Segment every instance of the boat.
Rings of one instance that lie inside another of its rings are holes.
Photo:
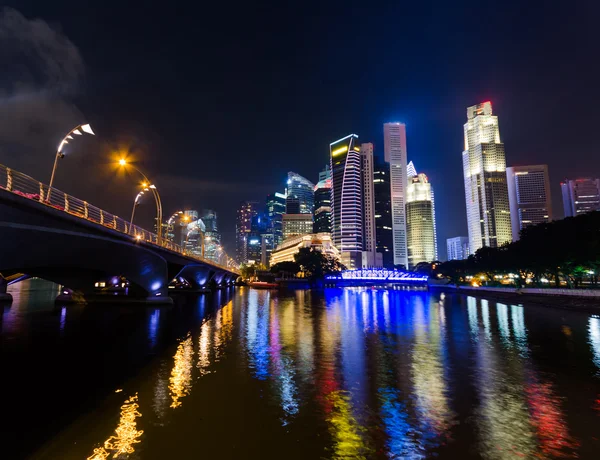
[[[253,282],[249,282],[249,286],[256,289],[277,289],[279,286],[279,284],[275,282],[255,281]]]

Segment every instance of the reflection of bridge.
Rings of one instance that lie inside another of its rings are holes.
[[[375,268],[371,269],[346,270],[338,274],[327,275],[324,282],[328,285],[345,286],[373,285],[376,284],[401,284],[427,286],[428,276],[421,274],[412,272],[397,270],[390,270],[382,268]]]
[[[95,281],[116,276],[123,277],[129,282],[129,295],[155,301],[168,300],[168,283],[176,278],[192,288],[201,289],[210,283],[221,287],[231,284],[240,275],[236,268],[224,266],[191,254],[183,248],[152,233],[78,199],[65,194],[53,188],[49,198],[47,186],[27,176],[0,165],[0,294],[6,293],[6,279],[20,273],[53,281],[85,295],[93,294]]]

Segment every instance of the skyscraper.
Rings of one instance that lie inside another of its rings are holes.
[[[342,263],[349,268],[356,268],[361,266],[362,262],[363,236],[362,189],[361,160],[360,148],[357,144],[359,137],[355,134],[351,134],[330,144],[330,156],[332,176],[332,233],[334,245],[340,250]]]
[[[491,102],[484,102],[467,109],[467,122],[464,126],[465,149],[462,153],[470,251],[473,253],[483,246],[498,247],[513,240],[507,185],[505,153],[504,146],[500,139],[498,117],[493,115]]]
[[[313,216],[309,214],[286,214],[283,215],[283,234],[284,240],[290,237],[312,233],[314,224],[313,221]]]
[[[438,259],[435,214],[435,206],[433,190],[426,175],[422,173],[408,178],[409,183],[406,192],[407,247],[408,251],[409,268],[414,268],[419,262],[431,262]]]
[[[314,222],[313,233],[331,233],[331,191],[332,183],[331,178],[320,179],[315,187],[314,202]]]
[[[287,194],[286,213],[293,214],[313,214],[314,206],[314,183],[294,172],[289,172],[287,182]]]
[[[252,228],[252,218],[258,214],[258,203],[251,201],[240,202],[240,205],[237,211],[236,224],[236,258],[239,264],[248,263],[248,236]]]
[[[204,244],[204,254],[205,258],[212,260],[218,263],[220,259],[221,251],[221,237],[218,231],[217,220],[217,215],[215,211],[211,210],[203,210],[201,219],[205,225]]]
[[[251,217],[250,231],[247,235],[246,252],[247,250],[247,259],[246,263],[250,265],[255,264],[265,264],[265,261],[269,260],[270,253],[273,249],[272,244],[273,239],[271,234],[269,234],[267,229],[269,225],[268,219],[263,212],[257,212]],[[267,243],[270,242],[270,246],[265,247],[265,243]]]
[[[374,196],[374,156],[373,154],[374,148],[372,143],[364,143],[360,146],[362,177],[363,224],[363,246],[362,267],[377,267],[382,265],[381,255],[377,258],[376,245],[375,199]]]
[[[286,210],[286,195],[277,191],[276,193],[268,195],[266,199],[266,212],[268,219],[269,226],[268,230],[273,236],[274,245],[275,247],[283,241],[283,232],[282,217]]]
[[[383,266],[390,267],[394,266],[393,253],[393,237],[392,228],[391,205],[390,174],[390,167],[388,163],[376,158],[373,175],[375,206],[376,245],[376,251],[382,254],[382,258]]]
[[[469,238],[465,236],[460,236],[447,239],[447,260],[464,260],[468,258],[470,253],[469,248]]]
[[[331,172],[330,165],[328,164],[326,164],[324,169],[320,172],[318,178],[319,178],[319,182],[332,179],[331,178]]]
[[[547,165],[534,165],[532,166],[522,166],[508,167],[506,171],[512,229],[512,237],[514,241],[519,239],[521,230],[532,225],[553,221],[550,185]]]
[[[205,243],[204,236],[206,233],[206,227],[203,221],[198,218],[198,212],[194,210],[184,211],[184,218],[182,221],[183,226],[182,229],[182,246],[196,256],[205,257]]]
[[[406,128],[403,123],[394,122],[384,124],[384,148],[385,160],[390,166],[391,206],[394,260],[394,264],[408,266],[408,256],[407,251],[405,203],[406,198],[407,176],[407,157]]]
[[[600,211],[600,179],[583,178],[575,180],[566,180],[561,183],[564,211],[565,217],[572,217],[584,213],[595,211]]]

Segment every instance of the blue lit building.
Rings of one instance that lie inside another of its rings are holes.
[[[266,215],[269,221],[269,225],[268,230],[273,236],[275,246],[279,245],[283,240],[283,230],[282,217],[286,210],[286,195],[282,193],[276,192],[276,193],[268,195],[266,201]]]
[[[286,209],[286,214],[313,214],[314,206],[314,183],[294,172],[289,172],[288,175],[287,186]]]

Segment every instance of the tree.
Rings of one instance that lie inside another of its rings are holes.
[[[276,274],[283,273],[294,276],[301,271],[301,267],[297,262],[291,261],[285,261],[272,265],[270,271]]]
[[[591,212],[574,217],[528,227],[522,230],[519,240],[498,248],[484,247],[478,250],[475,255],[464,261],[448,261],[439,266],[436,271],[453,280],[463,279],[466,274],[473,275],[480,273],[485,274],[488,279],[493,280],[495,275],[500,274],[516,273],[521,275],[514,280],[520,288],[527,279],[531,279],[535,285],[541,285],[543,279],[553,279],[556,287],[560,286],[562,277],[570,288],[579,287],[586,279],[595,286],[600,268],[600,212]]]
[[[255,276],[256,272],[256,265],[252,265],[242,264],[240,268],[241,275],[244,280],[247,280]]]
[[[319,251],[312,248],[300,248],[299,252],[294,257],[296,262],[307,276],[313,279],[318,279],[322,278],[327,274],[339,272],[345,269],[345,268],[340,262],[333,258],[326,255]]]

